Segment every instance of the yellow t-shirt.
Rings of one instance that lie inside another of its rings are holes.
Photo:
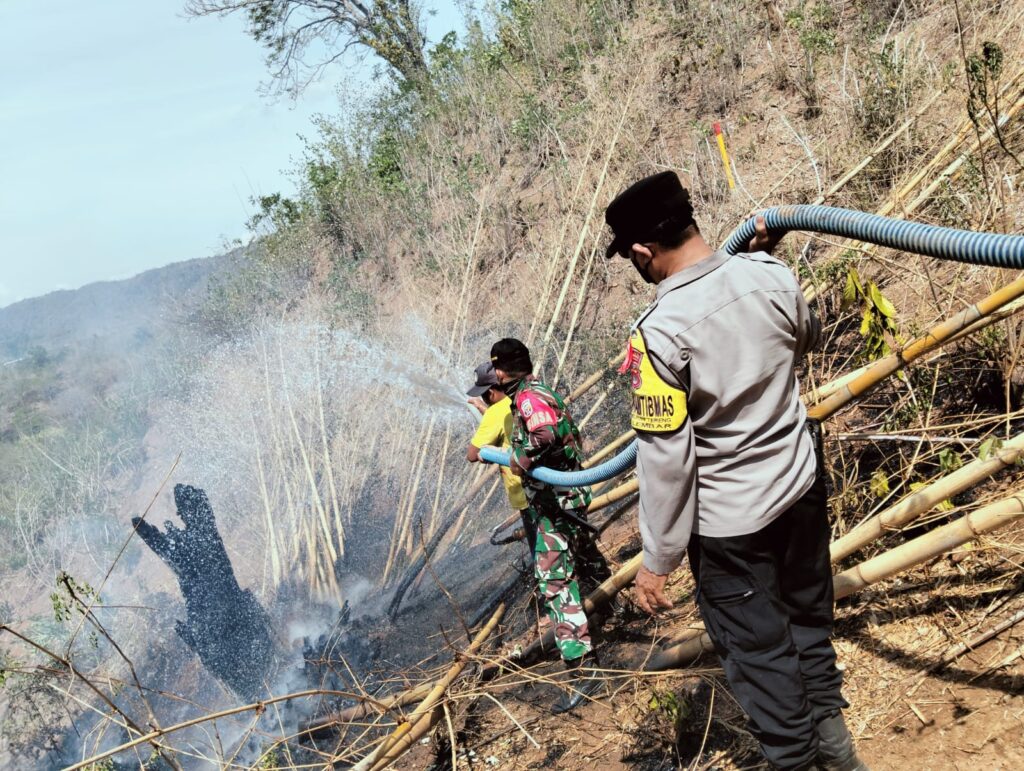
[[[511,399],[507,397],[487,408],[477,430],[471,440],[471,444],[478,449],[488,445],[507,449],[511,446],[510,441],[513,424]],[[507,467],[502,467],[501,471],[505,488],[512,507],[521,510],[529,506],[519,478],[512,474]]]

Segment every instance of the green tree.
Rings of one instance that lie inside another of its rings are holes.
[[[329,66],[341,59],[349,49],[361,47],[371,51],[389,65],[400,85],[418,90],[429,82],[425,51],[426,38],[421,23],[419,6],[408,0],[245,0],[187,0],[186,13],[196,16],[244,14],[249,34],[267,49],[267,64],[271,72],[271,90],[296,96]]]

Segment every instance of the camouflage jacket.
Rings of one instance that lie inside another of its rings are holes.
[[[511,457],[525,471],[534,466],[542,466],[564,471],[581,469],[582,445],[579,431],[568,410],[562,397],[541,381],[529,376],[508,390],[513,403],[513,430],[511,438]],[[555,488],[556,497],[562,509],[575,509],[587,506],[591,501],[590,487]],[[538,491],[549,490],[548,486],[529,477],[524,477],[523,485],[532,501]]]

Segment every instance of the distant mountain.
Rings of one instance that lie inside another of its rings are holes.
[[[96,342],[116,348],[133,347],[155,335],[166,324],[183,318],[204,299],[210,279],[231,266],[241,256],[242,250],[238,249],[223,255],[185,261],[150,270],[125,280],[97,282],[75,290],[63,290],[21,301],[0,309],[0,359],[15,359],[38,347],[53,351],[78,347],[85,343]]]

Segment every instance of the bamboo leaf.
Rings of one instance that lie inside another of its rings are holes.
[[[980,443],[978,450],[978,458],[983,461],[986,460],[1001,448],[1003,444],[1002,440],[997,437],[991,437]]]
[[[869,486],[870,490],[877,498],[882,498],[889,494],[890,488],[888,478],[883,469],[879,469],[872,475]]]
[[[847,274],[846,284],[843,292],[843,296],[840,308],[844,310],[856,304],[863,293],[855,268],[850,268]]]
[[[869,338],[871,335],[872,328],[873,314],[870,308],[866,308],[863,313],[862,317],[862,321],[860,329],[860,333],[862,337]]]
[[[942,471],[948,474],[962,466],[963,462],[959,454],[950,448],[944,448],[938,453],[939,464]]]
[[[891,319],[896,317],[896,309],[889,299],[885,297],[874,282],[870,282],[868,288],[870,298],[872,303],[884,317]]]

